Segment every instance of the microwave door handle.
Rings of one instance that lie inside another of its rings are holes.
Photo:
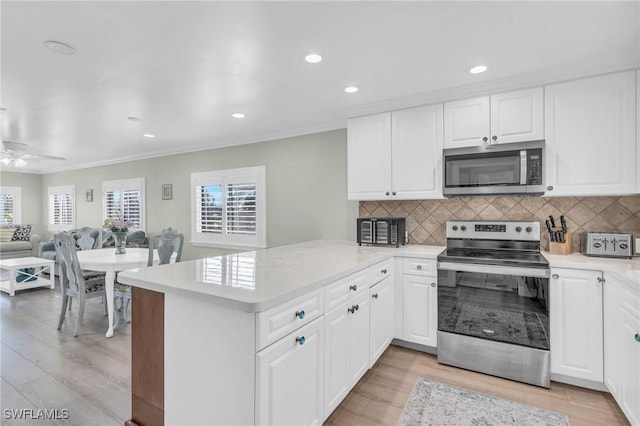
[[[521,150],[520,153],[520,184],[522,185],[526,185],[527,183],[527,151],[525,150]]]

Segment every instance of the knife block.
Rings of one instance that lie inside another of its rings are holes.
[[[549,253],[557,255],[567,255],[572,253],[572,239],[571,232],[567,231],[565,235],[565,243],[555,242],[549,241]],[[553,231],[561,231],[561,228],[552,228]]]

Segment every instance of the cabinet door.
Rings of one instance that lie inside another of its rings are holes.
[[[353,387],[369,368],[370,360],[369,347],[370,349],[369,337],[370,307],[368,291],[352,299],[355,310],[350,315],[350,365],[349,370],[350,388]]]
[[[443,104],[427,106],[392,112],[392,193],[395,199],[412,199],[442,198],[442,158],[443,136]]]
[[[323,421],[323,327],[323,316],[311,322],[257,353],[256,398],[256,424],[261,425],[321,425]]]
[[[489,140],[490,132],[490,102],[489,97],[481,97],[477,98],[444,103],[444,148],[452,148],[482,145]]]
[[[620,284],[618,280],[612,277],[607,276],[603,288],[603,335],[604,357],[604,382],[608,390],[617,400],[619,397],[621,374],[620,353],[619,347],[621,339],[621,324],[619,307],[620,303],[619,298]]]
[[[559,268],[551,268],[552,277],[549,284],[550,322],[550,341],[551,373],[599,382],[603,382],[603,344],[602,275],[600,271],[579,270]]]
[[[324,415],[326,419],[346,396],[351,389],[349,381],[350,334],[349,323],[351,316],[347,309],[351,307],[351,303],[347,301],[326,314],[325,315],[325,346],[324,350],[325,358],[324,405]]]
[[[621,399],[617,399],[623,411],[632,425],[640,425],[640,319],[622,307],[620,307],[621,331],[620,353],[621,357],[620,361],[621,369]],[[635,311],[635,315],[640,314]]]
[[[433,347],[437,347],[437,286],[435,277],[423,277],[419,276],[403,275],[403,340]]]
[[[393,338],[394,334],[394,294],[393,279],[390,277],[370,288],[371,311],[370,318],[370,368],[376,362],[388,346]]]
[[[546,137],[545,160],[547,196],[615,195],[633,193],[636,188],[636,133],[635,76],[633,71],[629,71],[547,86],[545,90],[545,129]]]
[[[544,140],[543,87],[500,94],[491,96],[491,137],[490,144],[539,140]]]
[[[348,120],[347,128],[348,146],[348,200],[378,200],[390,198],[391,189],[391,113],[385,113]]]

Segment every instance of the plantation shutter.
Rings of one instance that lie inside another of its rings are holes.
[[[49,200],[49,224],[54,225],[73,225],[73,198],[71,194],[58,193],[50,195]]]
[[[228,234],[236,234],[255,235],[257,222],[256,197],[256,183],[235,183],[227,185],[226,216],[226,230]]]
[[[133,227],[140,227],[141,223],[141,206],[142,202],[141,197],[141,190],[136,189],[123,190],[123,214],[122,216],[124,220],[133,223]]]
[[[196,190],[198,199],[197,208],[197,226],[198,232],[209,233],[222,233],[223,227],[222,221],[223,213],[222,185],[197,185]]]
[[[103,200],[104,218],[128,222],[132,224],[130,229],[144,229],[144,178],[133,178],[124,180],[103,182]]]
[[[120,217],[121,191],[117,190],[112,190],[110,191],[105,191],[105,214],[106,218],[113,219],[119,219]]]
[[[4,194],[0,194],[0,208],[2,212],[2,216],[0,219],[0,223],[4,225],[14,225],[14,198],[12,194],[8,194],[2,193]]]

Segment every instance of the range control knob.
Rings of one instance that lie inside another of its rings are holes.
[[[457,231],[458,229],[457,225],[453,225],[452,229],[453,231]]]
[[[462,231],[466,231],[467,227],[466,229],[466,226],[462,225],[461,228]]]
[[[518,225],[515,229],[518,233],[522,231],[522,228],[519,226]]]
[[[526,229],[525,229],[527,233],[533,232],[532,231],[532,227],[526,227]]]

